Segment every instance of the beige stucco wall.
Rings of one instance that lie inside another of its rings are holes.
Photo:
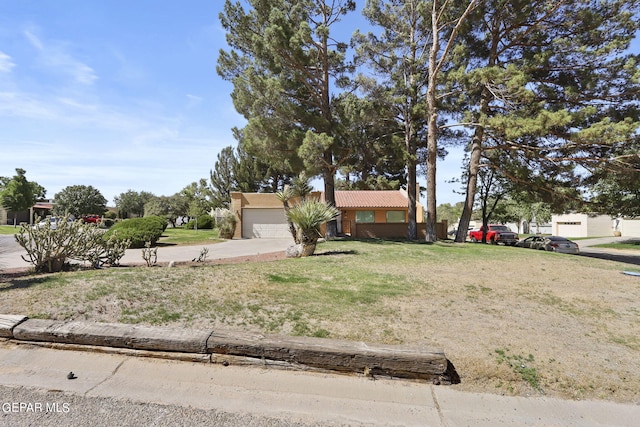
[[[609,236],[613,235],[613,221],[609,216],[603,215],[594,216],[582,213],[572,213],[574,214],[552,215],[552,234],[568,237],[594,237]]]
[[[232,192],[230,209],[236,217],[237,223],[233,238],[242,238],[242,215],[243,209],[283,208],[283,204],[277,197],[275,193],[250,193]],[[320,199],[322,193],[313,191],[309,197]],[[295,198],[291,200],[290,204],[293,205],[297,203],[299,199]]]
[[[640,237],[640,219],[622,219],[620,229],[622,237]]]
[[[230,209],[236,217],[237,223],[234,238],[242,238],[242,213],[244,209],[282,208],[282,203],[274,193],[250,193],[232,192]],[[376,223],[386,223],[386,212],[390,210],[394,211],[399,210],[405,211],[405,220],[408,221],[408,208],[389,208],[379,209],[362,208],[358,209],[341,209],[342,216],[339,220],[355,221],[355,212],[359,210],[374,210],[375,220]],[[416,222],[420,223],[424,223],[424,210],[422,205],[418,203],[417,208]],[[313,192],[310,196],[320,199],[322,192]],[[290,204],[296,204],[298,199],[293,199]]]

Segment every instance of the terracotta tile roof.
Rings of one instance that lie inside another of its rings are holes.
[[[36,202],[36,204],[32,207],[35,209],[51,209],[53,208],[53,204],[51,203],[40,202]]]
[[[408,204],[408,200],[404,193],[400,191],[390,190],[381,190],[377,191],[371,190],[355,190],[351,191],[335,191],[335,195],[336,207],[341,208],[407,208]]]

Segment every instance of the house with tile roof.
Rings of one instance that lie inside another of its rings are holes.
[[[401,237],[406,236],[406,229],[408,221],[408,197],[405,190],[383,190],[379,191],[371,190],[361,191],[335,191],[336,206],[341,213],[338,223],[338,229],[340,233],[350,236],[359,237]],[[424,210],[421,204],[417,203],[416,223],[424,223]],[[371,224],[386,224],[386,226],[373,225]],[[365,227],[368,231],[363,236]],[[357,233],[359,228],[362,233]],[[373,228],[378,229],[376,233]]]
[[[335,191],[336,206],[340,213],[338,220],[338,233],[347,236],[363,238],[387,237],[392,238],[402,238],[407,235],[408,219],[408,198],[405,190],[348,190],[350,191]],[[234,238],[285,238],[290,237],[284,209],[274,193],[249,193],[231,192],[231,210],[236,215],[237,223]],[[424,207],[418,202],[417,207],[418,238],[423,238],[425,234]],[[323,193],[315,192],[312,197],[324,198]],[[442,232],[446,235],[446,224]]]
[[[34,220],[39,217],[45,217],[51,214],[51,210],[53,206],[52,202],[48,201],[38,201],[31,209],[17,212],[15,216],[16,224],[26,223],[27,224],[33,223]],[[13,225],[14,217],[14,212],[8,212],[0,205],[0,225]]]

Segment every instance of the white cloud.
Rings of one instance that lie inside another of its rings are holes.
[[[73,80],[84,85],[91,85],[98,77],[93,68],[82,62],[74,58],[71,54],[67,52],[68,49],[65,43],[53,41],[45,42],[35,34],[36,30],[32,29],[23,31],[25,36],[32,46],[33,46],[39,51],[40,59],[44,67],[49,70],[70,76]]]
[[[203,102],[204,98],[194,95],[190,94],[186,94],[187,100],[188,100],[187,107],[188,108],[193,108],[198,106]]]
[[[44,49],[44,47],[42,43],[38,37],[31,31],[30,30],[26,30],[25,29],[24,34],[27,39],[31,44],[33,46],[38,50],[40,50],[40,51]]]
[[[10,56],[1,51],[0,52],[0,72],[4,72],[6,73],[11,72],[11,70],[16,64],[12,61]]]

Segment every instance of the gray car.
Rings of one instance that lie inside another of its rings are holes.
[[[542,250],[551,251],[559,253],[574,254],[579,254],[579,248],[578,244],[566,238],[559,236],[548,236],[544,238],[542,242],[535,242],[532,248]]]
[[[537,249],[540,244],[544,241],[545,237],[536,235],[532,236],[530,236],[522,240],[518,241],[515,245],[516,247],[529,248]]]

